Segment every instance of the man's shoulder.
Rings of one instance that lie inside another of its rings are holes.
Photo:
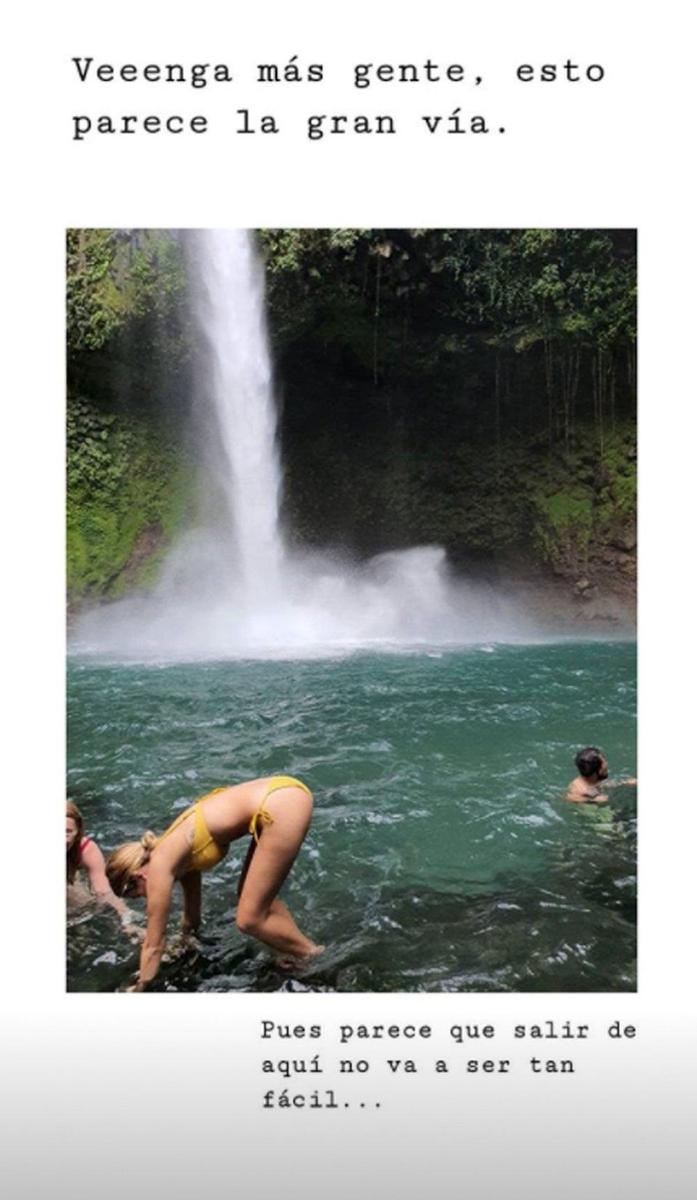
[[[580,778],[576,778],[570,782],[566,795],[566,798],[571,801],[582,802],[588,799],[594,798],[598,793],[598,789]]]

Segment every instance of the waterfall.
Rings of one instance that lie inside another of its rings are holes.
[[[277,594],[280,580],[283,548],[279,527],[281,475],[277,444],[277,418],[266,324],[263,272],[249,233],[237,230],[199,230],[186,235],[186,249],[192,288],[194,314],[200,333],[202,367],[200,373],[201,401],[208,406],[211,417],[206,448],[207,470],[216,478],[225,509],[219,530],[236,575],[236,589],[250,606],[262,595]]]
[[[263,271],[248,231],[187,231],[184,241],[197,334],[196,436],[201,448],[203,509],[198,524],[189,529],[170,550],[156,585],[149,594],[134,595],[83,614],[77,622],[71,642],[75,651],[129,658],[194,659],[246,656],[306,656],[347,651],[363,646],[414,646],[531,640],[536,625],[522,616],[520,602],[487,585],[454,580],[443,548],[428,545],[379,555],[368,562],[352,564],[334,554],[291,551],[284,544],[279,515],[282,481],[277,442],[277,415],[266,326]]]

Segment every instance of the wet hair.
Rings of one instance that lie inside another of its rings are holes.
[[[76,873],[80,865],[81,855],[81,845],[84,835],[84,823],[82,815],[77,806],[71,802],[66,802],[66,818],[71,818],[76,824],[76,836],[67,852],[66,865],[67,882],[71,885],[74,881]]]
[[[602,753],[597,747],[586,747],[578,752],[575,758],[575,763],[580,775],[584,778],[589,778],[600,773],[604,759]]]
[[[106,874],[113,892],[119,897],[123,896],[134,874],[140,870],[149,862],[151,854],[159,839],[152,831],[147,831],[138,842],[134,842],[123,844],[111,853],[106,861]]]

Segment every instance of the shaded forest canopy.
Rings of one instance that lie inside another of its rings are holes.
[[[288,536],[305,545],[339,545],[358,555],[425,542],[443,543],[456,564],[514,560],[530,569],[632,589],[635,567],[636,244],[634,230],[368,230],[262,230],[258,239],[265,259],[270,332],[280,406]],[[68,233],[68,573],[71,600],[114,595],[155,578],[161,555],[178,530],[196,515],[196,474],[190,415],[197,379],[194,331],[188,306],[182,236],[164,231],[73,230]]]

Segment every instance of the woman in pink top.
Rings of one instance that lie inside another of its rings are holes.
[[[106,876],[104,856],[96,843],[90,836],[85,834],[82,814],[75,804],[66,802],[66,861],[67,883],[71,886],[75,885],[77,873],[81,870],[87,873],[90,889],[96,899],[111,906],[120,916],[125,928],[130,932],[136,932],[131,925],[131,914],[125,902],[115,895]]]

